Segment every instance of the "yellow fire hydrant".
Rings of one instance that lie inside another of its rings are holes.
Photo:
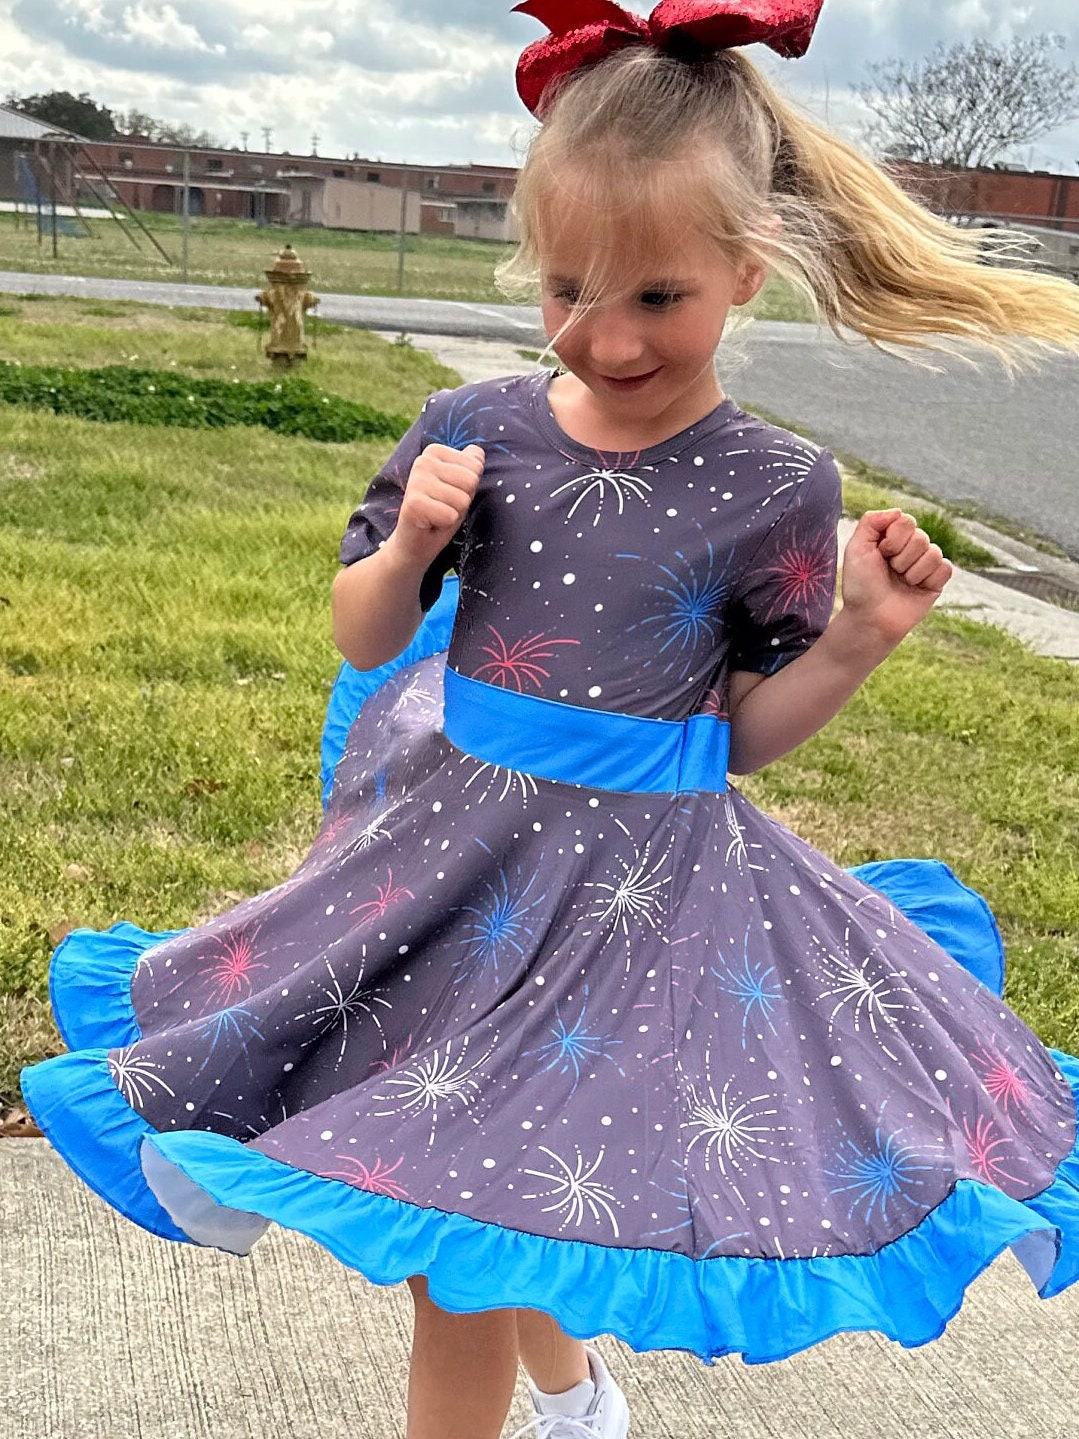
[[[311,276],[290,244],[286,244],[271,267],[265,271],[269,283],[266,289],[256,294],[256,301],[270,313],[270,336],[264,352],[276,367],[287,368],[308,357],[304,331],[305,312],[319,304],[319,298],[305,288]]]

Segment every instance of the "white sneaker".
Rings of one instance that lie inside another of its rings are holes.
[[[596,1350],[586,1347],[596,1395],[584,1416],[571,1416],[543,1412],[540,1405],[539,1392],[529,1379],[528,1388],[536,1413],[535,1417],[514,1433],[509,1439],[520,1439],[534,1432],[534,1439],[626,1439],[629,1426],[629,1412],[625,1396],[610,1374]]]

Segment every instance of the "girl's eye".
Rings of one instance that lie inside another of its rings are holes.
[[[680,293],[662,290],[650,290],[642,293],[639,297],[639,301],[645,308],[662,309],[676,305],[682,297]]]
[[[579,304],[581,299],[581,292],[579,288],[570,286],[562,286],[552,292],[554,299],[567,306],[573,307]]]

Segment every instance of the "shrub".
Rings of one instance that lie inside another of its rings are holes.
[[[410,420],[320,390],[304,379],[287,375],[277,382],[247,382],[191,377],[176,372],[115,366],[82,369],[24,365],[0,360],[0,402],[51,410],[55,413],[93,421],[202,428],[250,425],[319,441],[343,443],[361,439],[400,439]]]

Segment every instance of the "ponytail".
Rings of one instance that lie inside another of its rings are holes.
[[[523,239],[515,256],[499,269],[499,279],[511,295],[534,289],[551,239],[568,215],[586,215],[594,240],[593,281],[598,291],[630,284],[635,265],[677,253],[679,238],[692,226],[734,261],[751,260],[787,278],[837,334],[851,329],[878,345],[939,349],[987,348],[1009,366],[1020,365],[1038,347],[1079,351],[1079,286],[1031,269],[997,267],[984,259],[1013,261],[1027,237],[962,229],[928,212],[859,151],[815,124],[780,96],[740,50],[727,50],[688,60],[634,45],[568,78],[550,104],[521,171],[514,201]]]

